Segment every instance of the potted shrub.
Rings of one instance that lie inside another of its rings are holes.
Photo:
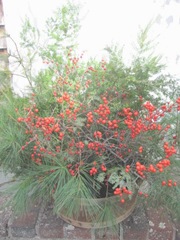
[[[138,83],[129,80],[129,84],[121,84],[122,77],[116,80],[118,84],[112,83],[109,68],[111,64],[103,59],[100,63],[84,63],[82,55],[77,56],[72,48],[66,47],[59,53],[56,44],[52,45],[51,40],[49,45],[44,48],[40,48],[29,42],[26,49],[32,62],[31,54],[35,56],[34,52],[38,53],[45,67],[34,77],[29,71],[29,65],[18,55],[21,60],[23,71],[31,84],[31,91],[24,104],[17,107],[12,103],[14,108],[13,115],[14,127],[21,136],[13,146],[17,154],[15,159],[16,167],[10,170],[19,176],[19,182],[11,203],[15,210],[27,208],[33,200],[40,199],[53,202],[54,212],[70,223],[80,227],[103,227],[118,223],[130,215],[136,204],[137,194],[146,198],[155,179],[160,179],[160,183],[165,187],[176,187],[177,183],[171,179],[165,181],[163,178],[171,167],[171,159],[176,153],[176,141],[167,134],[171,127],[165,116],[180,112],[180,98],[164,103],[158,102],[152,97],[145,98],[146,93],[152,92],[152,88],[145,91],[141,90],[142,95],[133,94],[134,86],[140,88],[142,79],[138,79]],[[28,28],[35,36],[35,31],[28,22]],[[11,166],[12,158],[10,162],[2,160],[4,165]],[[148,188],[141,188],[143,183],[148,183]],[[66,28],[59,29],[69,36]],[[133,101],[128,100],[128,94],[130,94]],[[1,150],[8,153],[8,147]],[[148,79],[149,72],[145,75]],[[129,74],[126,68],[125,72]]]
[[[138,189],[143,181],[149,182],[149,188],[152,182],[152,176],[161,177],[167,171],[171,163],[170,159],[176,152],[173,142],[166,139],[170,125],[163,121],[164,115],[180,110],[180,98],[173,103],[166,103],[158,107],[139,96],[140,109],[134,109],[122,105],[122,96],[105,88],[101,95],[97,94],[96,88],[101,88],[101,84],[106,85],[104,78],[99,78],[97,70],[91,66],[87,67],[82,73],[80,58],[72,56],[69,50],[66,70],[63,74],[59,74],[49,87],[48,102],[42,102],[39,93],[34,92],[23,113],[18,116],[19,129],[24,129],[24,134],[28,137],[19,150],[24,157],[26,166],[21,174],[24,179],[15,195],[15,200],[20,199],[21,195],[28,201],[32,198],[40,197],[44,199],[49,197],[53,198],[55,212],[67,221],[75,225],[85,227],[101,226],[96,223],[102,224],[103,227],[110,223],[117,223],[121,221],[131,213],[135,204],[137,191],[146,198],[148,194]],[[176,182],[170,180],[167,182],[163,181],[161,185],[176,186]],[[96,75],[96,83],[91,81],[91,75]],[[58,64],[50,62],[50,66]],[[101,68],[105,69],[104,62]],[[121,216],[116,216],[118,211]],[[117,103],[119,108],[117,112]]]

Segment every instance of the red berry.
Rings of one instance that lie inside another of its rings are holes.
[[[162,183],[162,186],[164,186],[166,185],[166,181],[162,181],[161,185]]]
[[[122,202],[120,203],[125,203],[125,200],[123,199],[119,200]]]

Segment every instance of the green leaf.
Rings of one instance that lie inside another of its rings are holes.
[[[106,174],[104,172],[99,174],[98,175],[96,179],[98,182],[103,183],[103,182],[105,178]]]
[[[79,127],[83,127],[85,124],[86,119],[84,118],[82,118],[78,117],[74,123],[75,126]]]

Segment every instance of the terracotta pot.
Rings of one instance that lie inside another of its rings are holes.
[[[130,198],[126,195],[122,197],[125,199],[125,202],[123,203],[120,202],[120,197],[118,196],[114,196],[105,198],[89,199],[91,200],[83,199],[78,199],[78,201],[77,201],[80,206],[78,212],[79,213],[68,215],[68,213],[67,215],[68,209],[63,209],[60,213],[60,217],[66,222],[74,226],[82,228],[103,228],[112,226],[117,224],[121,222],[131,215],[131,214],[135,208],[137,199],[137,193]],[[110,210],[108,214],[104,215],[105,211],[107,214],[107,208]],[[93,205],[95,206],[93,209]]]

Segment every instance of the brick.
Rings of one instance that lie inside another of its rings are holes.
[[[179,221],[175,219],[173,222],[174,222],[174,229],[176,233],[176,235],[175,239],[172,240],[180,240],[180,219]]]
[[[150,230],[149,231],[148,240],[173,240],[174,236],[174,227],[170,217],[167,213],[163,208],[153,209],[155,208],[147,208],[147,213],[149,221]]]
[[[175,240],[180,240],[180,232],[178,231],[176,232],[176,236]]]
[[[146,240],[148,235],[149,226],[148,224],[148,220],[143,206],[142,205],[138,205],[140,206],[137,206],[133,213],[127,219],[122,222],[122,229],[119,230],[122,231],[123,239],[124,240],[130,240],[128,239],[135,240]]]
[[[23,237],[32,238],[36,236],[36,225],[39,213],[39,211],[40,207],[38,205],[34,205],[28,212],[24,214],[19,216],[13,215],[9,223],[9,236],[12,237]]]
[[[37,226],[36,225],[36,229],[37,235],[41,238],[51,238],[49,239],[58,238],[64,238],[64,221],[60,218],[54,215],[52,206],[49,205],[42,209],[42,211],[40,214]]]
[[[65,223],[64,226],[65,238],[68,239],[84,240],[91,240],[91,229],[79,228],[69,224]]]
[[[98,240],[119,240],[119,223],[117,226],[105,228],[99,229],[95,229],[95,239]]]
[[[0,207],[1,205],[0,212],[0,238],[5,237],[9,236],[8,235],[8,223],[12,213],[10,206],[6,206],[4,205],[9,199],[9,197],[5,195],[1,194],[0,195]]]
[[[124,236],[123,240],[130,240],[128,239],[135,240],[146,240],[148,235],[148,233],[145,229],[144,231],[142,230],[139,231],[132,228],[133,229],[129,229],[128,233],[127,231],[125,237]]]

